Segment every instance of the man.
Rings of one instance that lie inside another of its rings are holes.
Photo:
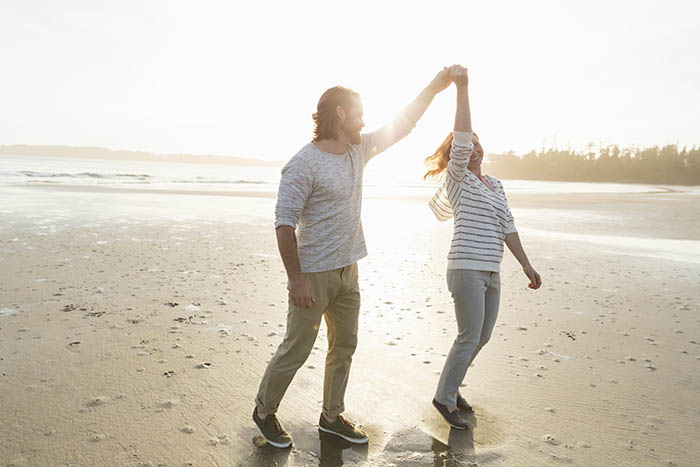
[[[337,435],[351,443],[362,444],[369,442],[366,433],[341,416],[352,357],[356,347],[360,301],[357,261],[367,255],[361,222],[362,180],[364,167],[371,158],[385,150],[409,133],[437,94],[450,84],[449,69],[443,69],[418,96],[393,122],[373,133],[360,134],[364,126],[362,105],[358,93],[340,86],[328,89],[320,98],[313,118],[315,125],[313,141],[302,148],[283,168],[275,214],[275,226],[279,250],[288,276],[289,304],[286,335],[265,371],[257,396],[253,418],[268,443],[279,448],[287,448],[294,442],[288,432],[282,428],[275,414],[282,399],[297,370],[303,365],[314,345],[322,316],[326,319],[329,346],[326,359],[323,396],[323,409],[319,422],[319,430]]]

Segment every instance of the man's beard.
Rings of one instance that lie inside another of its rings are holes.
[[[349,139],[351,144],[355,145],[361,143],[361,136],[360,129],[356,127],[346,126],[340,129]]]

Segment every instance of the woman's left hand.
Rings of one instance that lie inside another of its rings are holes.
[[[532,289],[538,289],[542,284],[541,277],[532,266],[529,264],[523,267],[523,271],[530,281],[528,287]]]

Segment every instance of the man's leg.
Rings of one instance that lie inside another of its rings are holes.
[[[325,370],[323,412],[319,421],[319,430],[339,436],[349,442],[357,444],[364,444],[368,442],[368,435],[345,418],[339,416],[344,410],[344,397],[348,381],[352,358],[357,344],[357,338],[360,298],[358,280],[357,265],[353,264],[342,269],[337,278],[341,284],[340,290],[334,300],[330,303],[325,315],[328,331],[328,341],[329,345]]]
[[[357,345],[358,325],[360,305],[360,296],[358,280],[358,269],[356,263],[342,269],[337,280],[341,281],[339,293],[329,305],[325,315],[327,327],[328,349],[325,368],[324,385],[323,414],[329,419],[333,419],[344,411],[344,396],[347,386],[352,358]]]
[[[289,302],[286,333],[282,342],[269,363],[262,379],[256,399],[257,411],[262,418],[266,415],[276,413],[279,405],[288,387],[297,371],[307,359],[316,339],[322,315],[328,305],[327,283],[330,272],[304,274],[313,292],[314,302],[310,309],[300,308]]]

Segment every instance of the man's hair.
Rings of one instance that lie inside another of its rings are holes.
[[[313,140],[314,142],[326,139],[332,139],[337,137],[336,130],[336,109],[338,105],[349,109],[352,105],[354,99],[359,97],[358,93],[348,88],[341,86],[335,86],[325,91],[320,98],[317,105],[317,110],[312,116],[314,123],[314,133]]]

